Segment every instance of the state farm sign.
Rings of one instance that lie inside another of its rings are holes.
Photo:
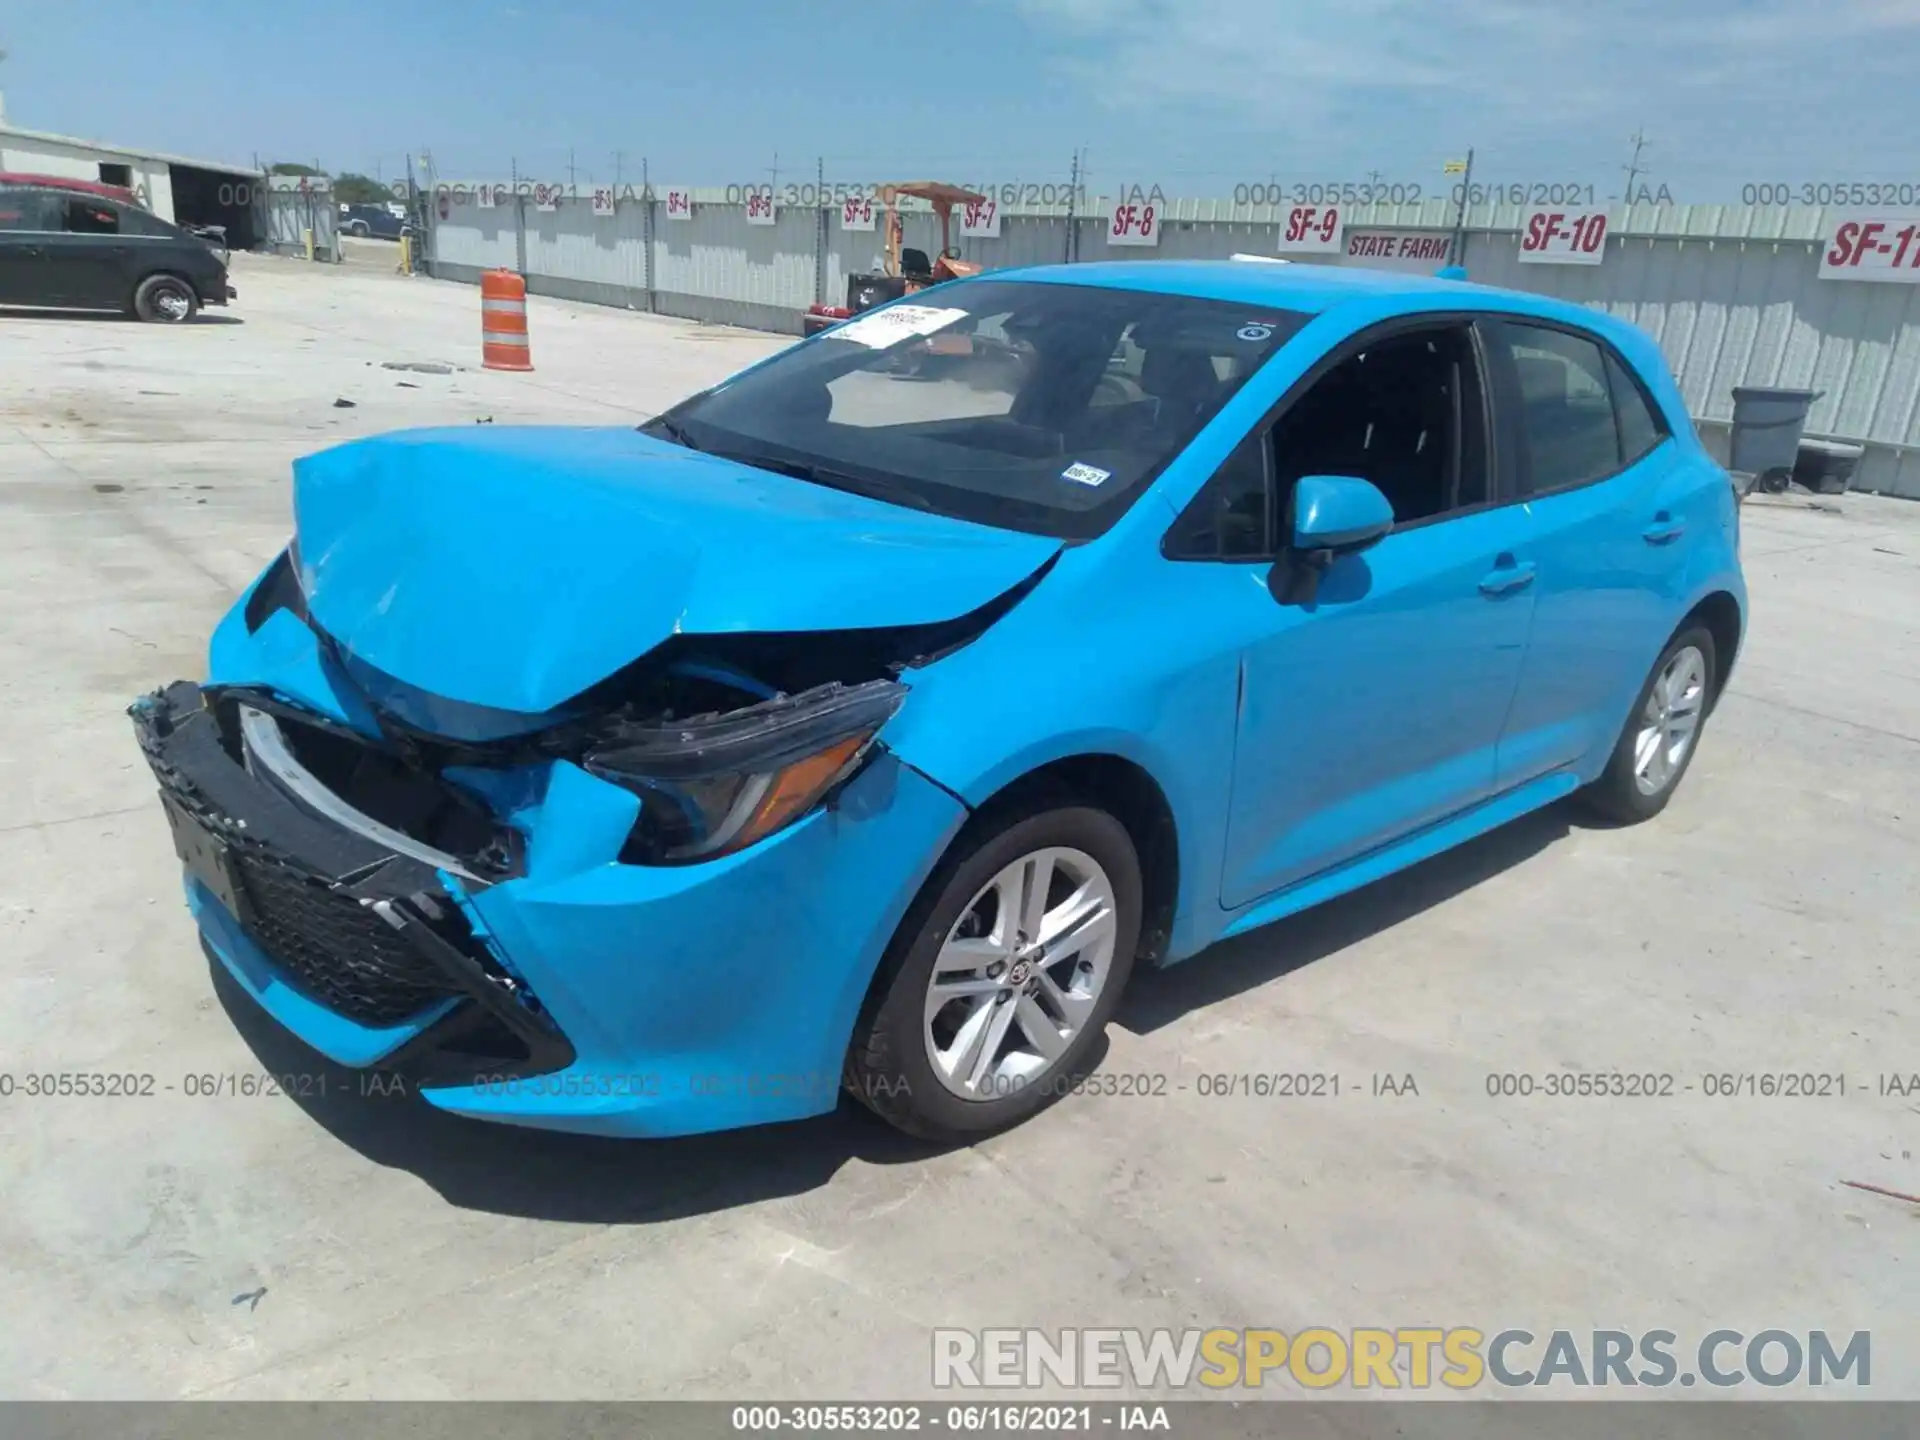
[[[1447,234],[1424,231],[1361,229],[1348,229],[1343,253],[1344,261],[1374,268],[1430,274],[1447,264],[1451,238]]]

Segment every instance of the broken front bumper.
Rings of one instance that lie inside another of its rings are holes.
[[[872,974],[900,918],[966,811],[951,795],[883,751],[825,808],[752,847],[711,863],[654,868],[616,863],[636,805],[632,795],[565,762],[553,762],[537,802],[512,816],[526,838],[524,874],[490,885],[465,881],[320,816],[247,768],[194,685],[176,684],[133,710],[186,871],[189,902],[208,947],[255,1000],[292,1033],[340,1063],[407,1073],[433,1105],[479,1118],[627,1136],[691,1133],[823,1113],[837,1104],[844,1049]]]

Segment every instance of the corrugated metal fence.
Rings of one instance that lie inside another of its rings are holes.
[[[271,176],[254,185],[253,198],[257,228],[266,246],[276,254],[305,255],[307,231],[312,230],[315,258],[331,261],[340,260],[336,231],[338,209],[327,177]]]
[[[1476,281],[1552,295],[1600,308],[1638,324],[1658,340],[1709,443],[1722,447],[1736,385],[1793,385],[1824,391],[1810,415],[1808,434],[1866,444],[1855,487],[1920,498],[1920,285],[1821,280],[1818,255],[1833,216],[1822,207],[1617,206],[1610,212],[1606,259],[1599,265],[1521,264],[1518,244],[1523,207],[1481,204],[1464,216],[1464,262]],[[440,186],[431,210],[430,263],[437,276],[470,281],[495,265],[520,271],[534,292],[796,334],[807,305],[844,299],[847,275],[877,269],[882,233],[843,229],[839,208],[777,207],[772,224],[749,224],[737,191],[694,189],[688,219],[666,219],[664,200],[622,191],[611,215],[595,215],[586,195],[537,204],[530,185],[483,206],[477,186]],[[1095,198],[1071,219],[1064,206],[1002,207],[1000,236],[954,238],[964,257],[994,267],[1079,259],[1224,258],[1238,252],[1275,253],[1277,208],[1192,199],[1167,200],[1161,208],[1162,232],[1157,248],[1108,245],[1107,201]],[[1451,234],[1454,218],[1444,198],[1422,204],[1348,209],[1346,234],[1381,229]],[[936,253],[939,227],[929,210],[903,207],[904,244]]]

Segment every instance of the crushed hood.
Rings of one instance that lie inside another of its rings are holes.
[[[624,428],[468,427],[409,431],[350,443],[295,462],[294,509],[303,587],[311,616],[348,654],[409,686],[471,704],[530,714],[548,712],[674,635],[859,629],[940,622],[979,608],[1030,575],[1060,548],[1055,540],[927,514],[701,454]]]

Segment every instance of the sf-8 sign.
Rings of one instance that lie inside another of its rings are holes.
[[[1607,215],[1604,209],[1567,209],[1537,208],[1529,211],[1523,218],[1520,233],[1520,262],[1528,263],[1598,265],[1604,261],[1608,223]]]
[[[998,238],[1002,232],[998,202],[990,197],[978,200],[966,202],[961,211],[960,233],[963,237],[976,238]]]
[[[1157,247],[1160,236],[1160,209],[1153,202],[1121,201],[1115,203],[1109,212],[1106,239],[1109,246],[1138,246]]]
[[[1279,240],[1279,248],[1285,251],[1338,254],[1341,248],[1342,220],[1340,207],[1336,205],[1297,205],[1288,210],[1281,220]]]

